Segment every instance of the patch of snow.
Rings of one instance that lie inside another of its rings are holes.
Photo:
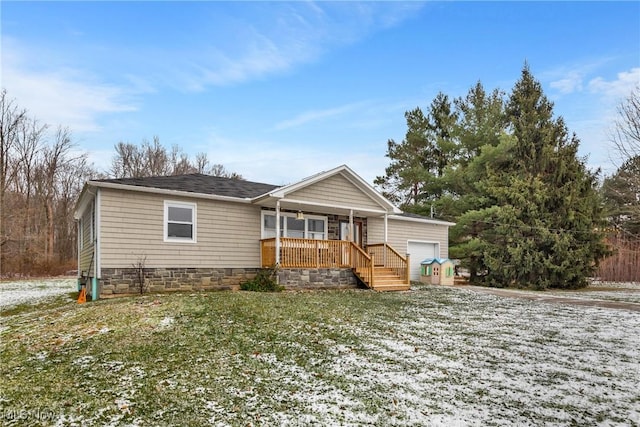
[[[49,298],[55,297],[77,291],[77,280],[68,278],[60,279],[54,279],[22,280],[18,281],[0,282],[0,309],[4,309],[21,304],[38,304]]]
[[[47,360],[48,354],[46,351],[41,351],[37,353],[36,353],[34,357],[38,360],[41,361]]]
[[[587,289],[608,288],[631,289],[640,290],[640,282],[612,282],[594,281],[589,284]]]
[[[160,321],[159,326],[162,328],[167,328],[171,326],[174,322],[175,320],[173,317],[167,316]]]
[[[77,365],[83,367],[85,367],[95,360],[95,357],[90,355],[86,355],[75,359],[73,360],[72,364]]]

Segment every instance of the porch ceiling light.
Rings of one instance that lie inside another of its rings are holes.
[[[303,212],[299,210],[296,215],[296,219],[299,220],[304,220],[304,216]]]

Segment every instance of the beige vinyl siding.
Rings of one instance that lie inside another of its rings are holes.
[[[93,200],[87,206],[82,215],[80,223],[82,230],[82,236],[83,240],[82,245],[82,249],[80,249],[80,263],[79,268],[80,274],[91,276],[93,275],[95,264],[95,259],[92,261],[94,250],[94,242],[91,238],[93,234],[91,228],[91,227],[95,227]]]
[[[347,206],[351,206],[358,208],[373,210],[383,210],[381,206],[365,194],[357,187],[343,176],[338,174],[287,195],[287,198],[301,200],[332,205]]]
[[[435,242],[439,242],[440,257],[444,258],[448,258],[448,227],[444,225],[431,224],[407,220],[392,219],[388,218],[388,243],[402,255],[406,255],[407,249],[407,242],[410,240],[414,241]],[[384,243],[384,218],[368,218],[367,222],[368,240],[367,244]]]
[[[223,268],[258,267],[260,263],[260,207],[244,204],[195,198],[173,197],[166,195],[107,189],[101,189],[101,268],[129,267],[141,257],[146,256],[145,266],[151,268],[167,267],[200,268]],[[197,207],[196,230],[196,243],[164,242],[164,200],[169,201],[195,203]]]

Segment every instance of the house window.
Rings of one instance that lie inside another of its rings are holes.
[[[326,221],[322,219],[313,219],[311,218],[307,220],[308,238],[313,239],[324,240],[326,235]]]
[[[176,202],[165,201],[164,206],[164,241],[173,242],[177,242],[196,243],[196,203]]]
[[[262,234],[263,238],[272,238],[276,236],[276,218],[275,214],[263,214],[262,229]],[[283,236],[284,224],[284,217],[280,216],[280,235]]]
[[[327,218],[322,216],[306,215],[304,219],[298,220],[295,213],[283,212],[280,215],[280,237],[316,239],[321,240],[327,240]],[[262,211],[262,238],[272,238],[276,236],[276,216],[274,211]]]

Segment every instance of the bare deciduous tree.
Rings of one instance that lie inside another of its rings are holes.
[[[162,145],[156,135],[151,142],[145,140],[139,145],[121,142],[115,145],[116,154],[113,158],[110,173],[114,178],[136,178],[150,176],[179,175],[193,173],[200,173],[236,179],[242,179],[241,174],[230,172],[221,164],[215,164],[211,166],[206,154],[202,152],[197,154],[193,163],[178,145],[173,145],[169,151]]]
[[[58,194],[58,180],[63,170],[70,167],[75,159],[69,154],[73,146],[70,132],[68,128],[59,127],[55,133],[53,143],[43,149],[43,153],[37,176],[38,176],[38,181],[41,186],[42,201],[45,209],[46,225],[46,237],[44,250],[45,258],[49,263],[53,260],[55,232],[55,211],[54,207]]]
[[[3,274],[4,254],[3,247],[7,241],[7,237],[5,229],[5,216],[7,211],[5,201],[5,197],[10,180],[15,172],[12,157],[12,146],[15,144],[21,123],[26,119],[26,110],[20,110],[15,104],[14,100],[8,98],[6,90],[2,89],[0,93],[0,276]]]
[[[615,122],[611,137],[612,142],[624,161],[640,154],[640,85],[637,85],[631,93],[617,108],[617,118]]]
[[[197,173],[201,173],[202,174],[206,173],[209,163],[209,161],[206,153],[202,152],[201,152],[197,154],[196,154],[194,167],[195,167]]]
[[[222,164],[215,164],[213,165],[212,165],[208,172],[208,174],[219,177],[222,177],[236,179],[243,179],[241,175],[234,172],[231,172],[226,169]]]
[[[0,246],[0,275],[13,274],[39,274],[60,273],[72,268],[76,255],[76,232],[73,210],[78,195],[85,181],[96,175],[92,167],[87,164],[87,155],[74,150],[70,130],[60,127],[51,133],[48,126],[29,116],[26,111],[18,108],[14,100],[9,98],[3,89],[0,100]]]

